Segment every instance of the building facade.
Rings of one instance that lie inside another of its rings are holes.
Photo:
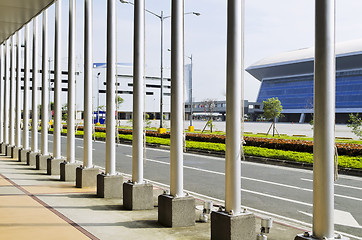
[[[314,78],[314,48],[308,48],[284,53],[268,58],[263,59],[247,68],[246,71],[262,82],[257,99],[259,103],[269,98],[276,97],[280,100],[283,107],[283,112],[284,118],[280,121],[307,122],[311,121],[313,112]],[[362,113],[362,39],[336,44],[336,123],[347,123],[350,113]]]

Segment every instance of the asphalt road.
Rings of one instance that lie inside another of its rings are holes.
[[[312,171],[299,169],[247,162],[242,162],[241,192],[242,200],[242,205],[253,211],[286,221],[306,225],[312,223]],[[222,158],[184,153],[184,187],[186,191],[196,193],[200,196],[206,196],[215,201],[224,201],[224,166],[225,162]],[[335,230],[342,232],[353,239],[362,239],[362,178],[341,175],[335,185]],[[169,185],[170,171],[169,150],[146,148],[146,160],[144,164],[145,178],[165,186]],[[131,174],[132,149],[130,145],[121,144],[116,146],[116,165],[117,171],[127,174]],[[94,164],[103,167],[105,166],[105,143],[96,141],[93,145],[93,158]],[[81,161],[83,154],[83,139],[76,139],[76,159]],[[62,155],[66,157],[66,138],[62,136]],[[49,135],[49,150],[52,151],[52,135]]]

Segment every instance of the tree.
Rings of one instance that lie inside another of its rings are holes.
[[[63,105],[62,108],[62,119],[63,121],[67,121],[68,113],[68,104],[67,103]]]
[[[117,112],[120,106],[124,101],[124,99],[122,97],[118,96],[116,96],[116,106]]]
[[[205,112],[208,116],[208,120],[205,125],[202,131],[203,133],[207,126],[208,127],[209,127],[212,134],[214,125],[213,122],[213,114],[214,110],[216,107],[216,101],[212,99],[208,99],[203,102],[203,107]]]
[[[54,102],[50,102],[50,108],[52,112],[54,109]]]
[[[101,111],[105,111],[106,110],[106,106],[105,105],[101,105],[97,107],[97,110]]]
[[[350,128],[351,128],[353,133],[360,138],[362,138],[362,119],[360,118],[358,112],[355,116],[352,112],[349,116],[350,118],[348,122],[350,122],[351,123],[346,126]]]
[[[117,95],[115,99],[116,103],[116,116],[117,114],[116,120],[117,118],[116,130],[117,142],[120,142],[119,137],[118,130],[120,126],[119,115],[118,113],[120,106],[124,101],[124,99],[122,97],[118,96]]]
[[[144,118],[144,122],[145,128],[151,128],[151,126],[152,122],[151,122],[149,114],[146,113]]]
[[[272,127],[273,129],[273,136],[275,135],[275,131],[279,134],[277,130],[276,131],[275,123],[278,118],[282,116],[281,112],[283,111],[283,108],[280,101],[277,97],[273,98],[270,98],[265,101],[263,101],[264,107],[264,114],[263,114],[266,119],[268,119],[272,120],[272,123],[267,133],[267,135],[268,135],[271,129]]]

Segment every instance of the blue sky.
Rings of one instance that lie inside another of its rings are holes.
[[[245,67],[246,67],[263,58],[286,51],[313,46],[314,42],[314,0],[246,0],[245,29]],[[185,55],[193,55],[194,60],[193,87],[194,100],[199,101],[209,98],[223,100],[225,95],[226,74],[225,70],[226,62],[226,0],[185,0],[185,12],[195,11],[202,13],[199,17],[192,15],[185,16]],[[337,42],[362,38],[362,1],[356,0],[337,0],[336,17],[336,38]],[[117,54],[118,62],[132,63],[133,32],[133,9],[131,5],[117,2],[117,27],[118,37]],[[146,14],[146,75],[159,76],[160,64],[160,21],[154,16]],[[106,0],[94,0],[94,62],[105,62],[106,56]],[[83,52],[83,1],[77,1],[77,66],[81,71]],[[251,101],[256,99],[260,83],[246,72],[245,74],[245,98]],[[162,9],[166,16],[170,14],[171,0],[146,0],[146,8],[159,14]],[[166,70],[170,65],[170,54],[167,50],[170,46],[170,18],[165,23],[165,31],[164,56]],[[68,0],[63,0],[63,42],[64,48],[63,53],[66,57],[66,49],[68,18]],[[54,22],[54,7],[49,9],[50,41],[53,41]],[[118,68],[118,73],[131,73],[132,67]],[[189,59],[185,58],[185,63],[189,63]],[[50,50],[51,56],[54,50]]]

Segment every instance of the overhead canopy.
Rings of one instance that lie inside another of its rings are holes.
[[[30,21],[33,17],[39,14],[42,10],[46,8],[54,2],[54,0],[0,0],[0,43],[2,43],[9,37],[22,27],[26,23]]]
[[[255,63],[247,68],[246,71],[259,80],[268,79],[279,77],[292,76],[306,74],[313,74],[314,70],[314,48],[307,48],[288,52],[286,52],[270,57],[265,58]],[[336,70],[361,69],[362,67],[362,39],[353,40],[345,42],[337,43],[335,51],[336,53]]]

